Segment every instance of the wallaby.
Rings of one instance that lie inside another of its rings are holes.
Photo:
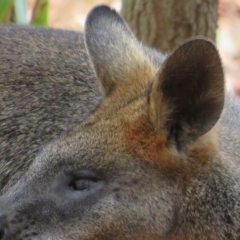
[[[92,67],[90,67],[90,61],[85,49],[83,35],[73,31],[68,31],[40,28],[26,27],[28,26],[1,25],[0,30],[0,140],[0,194],[2,189],[8,182],[18,178],[28,167],[35,157],[39,147],[59,135],[65,130],[82,121],[93,111],[98,104],[101,98],[101,93]]]
[[[5,188],[0,199],[0,240],[71,240],[232,240],[240,240],[240,165],[239,134],[240,107],[237,99],[224,92],[224,76],[220,58],[217,49],[211,41],[201,37],[197,37],[186,41],[175,49],[168,55],[164,56],[138,42],[126,24],[115,11],[106,6],[98,6],[91,11],[87,17],[84,36],[86,48],[80,50],[88,53],[92,64],[86,59],[79,59],[79,72],[86,63],[84,77],[91,79],[96,75],[105,97],[88,118],[81,123],[77,124],[43,147],[25,174],[14,184]],[[57,62],[56,70],[64,65],[64,57]],[[79,97],[81,108],[84,101]],[[54,30],[40,30],[48,33]],[[95,74],[89,70],[93,66]],[[48,115],[54,114],[55,108]],[[56,47],[57,52],[62,50]]]

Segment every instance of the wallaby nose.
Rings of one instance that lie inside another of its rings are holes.
[[[4,216],[0,216],[0,240],[3,240],[6,232],[7,226],[7,218]]]

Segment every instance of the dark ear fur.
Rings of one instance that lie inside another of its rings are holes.
[[[220,58],[217,50],[212,42],[203,38],[194,38],[185,42],[174,50],[165,61],[160,69],[154,82],[150,98],[150,118],[156,130],[159,131],[164,129],[167,131],[169,142],[175,144],[178,149],[185,148],[188,144],[193,142],[198,138],[209,131],[217,122],[221,114],[224,103],[224,76]]]
[[[139,43],[122,18],[113,10],[106,6],[102,5],[94,8],[88,15],[85,27],[85,42],[97,76],[101,82],[104,90],[107,95],[111,93],[118,83],[126,81],[126,82],[133,81],[141,75],[146,75],[146,72],[149,72],[151,65],[149,58],[145,53]]]

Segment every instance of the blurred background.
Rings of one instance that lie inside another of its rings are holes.
[[[184,39],[193,35],[204,35],[213,39],[216,43],[221,54],[225,70],[228,89],[235,92],[240,97],[240,0],[184,0],[180,1],[176,0],[171,1],[165,0],[66,0],[0,0],[0,22],[5,23],[11,21],[26,24],[31,24],[48,26],[57,28],[77,30],[83,30],[85,19],[87,14],[94,5],[103,3],[111,6],[121,13],[139,39],[141,39],[144,43],[166,52],[171,50],[173,47]]]

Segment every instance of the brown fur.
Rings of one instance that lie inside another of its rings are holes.
[[[214,156],[216,149],[216,144],[208,134],[205,138],[210,138],[210,140],[202,139],[198,144],[197,148],[194,148],[187,151],[186,156],[181,154],[177,153],[174,149],[172,150],[167,147],[167,135],[161,134],[156,134],[149,123],[138,121],[138,122],[129,126],[126,131],[126,136],[128,144],[135,153],[140,157],[149,161],[153,161],[161,165],[165,169],[171,171],[177,171],[184,172],[184,169],[190,171],[190,172],[197,168],[199,164],[209,163],[209,160]],[[207,141],[207,143],[201,143],[201,141]],[[188,156],[188,161],[185,157]]]
[[[53,141],[44,146],[24,176],[13,186],[6,185],[4,194],[0,198],[0,240],[18,240],[26,238],[30,240],[157,240],[239,240],[240,226],[240,169],[239,134],[240,105],[231,96],[225,95],[223,70],[218,52],[214,44],[210,41],[201,37],[189,39],[172,51],[168,56],[164,56],[140,44],[133,35],[125,23],[115,11],[105,6],[100,6],[93,9],[88,16],[85,29],[85,39],[86,49],[92,62],[89,67],[93,66],[95,74],[102,86],[105,97],[101,103],[83,123],[77,124]]]

